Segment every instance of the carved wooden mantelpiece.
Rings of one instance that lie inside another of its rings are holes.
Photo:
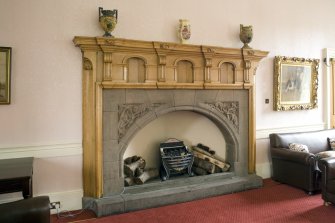
[[[249,111],[248,124],[249,128],[248,169],[249,173],[255,173],[255,130],[254,77],[259,61],[266,56],[269,52],[251,49],[236,49],[213,46],[195,45],[150,41],[143,41],[114,38],[94,37],[75,37],[73,41],[82,51],[83,60],[83,164],[84,196],[99,198],[103,193],[103,162],[102,151],[103,145],[102,110],[103,103],[102,96],[103,89],[217,89],[236,90],[240,89],[248,91]],[[233,110],[229,115],[229,119],[238,128],[237,113]],[[227,104],[208,104],[215,109],[220,109]],[[119,134],[124,135],[123,129],[119,128]],[[131,108],[123,107],[121,111]],[[150,107],[142,109],[144,111]]]

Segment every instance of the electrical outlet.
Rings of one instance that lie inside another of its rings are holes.
[[[60,207],[60,201],[56,201],[58,202],[51,202],[49,206],[50,206],[50,209],[59,209]]]

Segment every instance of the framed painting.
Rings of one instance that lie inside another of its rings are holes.
[[[0,47],[0,104],[10,104],[10,94],[11,66],[11,48],[9,47]]]
[[[317,59],[310,59],[291,57],[276,56],[274,63],[274,110],[278,111],[297,110],[306,110],[313,109],[317,107],[318,74],[319,60]]]

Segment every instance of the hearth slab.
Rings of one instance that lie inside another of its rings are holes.
[[[191,186],[201,184],[210,181],[212,182],[217,181],[221,181],[225,179],[231,179],[234,175],[234,173],[230,172],[226,172],[224,173],[218,173],[209,175],[190,177],[189,178],[187,174],[185,174],[181,176],[172,176],[169,180],[163,181],[162,182],[159,178],[153,181],[149,181],[142,185],[137,185],[129,187],[126,187],[123,194],[125,195],[130,194],[135,194],[160,190],[169,190],[175,188],[181,187],[185,187],[185,185]]]
[[[209,178],[196,184],[187,184],[170,187],[158,188],[150,190],[126,190],[123,194],[114,196],[106,197],[100,199],[88,198],[83,198],[83,207],[92,209],[98,217],[127,212],[144,209],[179,203],[216,196],[238,192],[261,187],[263,184],[262,178],[253,174],[244,177],[236,176],[219,180],[217,177],[213,178]]]

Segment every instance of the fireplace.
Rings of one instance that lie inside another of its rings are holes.
[[[236,49],[167,43],[96,37],[75,37],[74,42],[83,51],[83,108],[84,192],[83,205],[92,209],[100,216],[136,210],[181,202],[240,191],[261,186],[263,181],[255,173],[254,88],[254,76],[259,60],[266,56],[267,52],[250,49]],[[185,111],[197,113],[209,119],[218,127],[226,142],[226,160],[232,165],[229,172],[205,176],[176,179],[125,188],[123,170],[123,156],[130,141],[144,126],[163,115],[178,111]]]

